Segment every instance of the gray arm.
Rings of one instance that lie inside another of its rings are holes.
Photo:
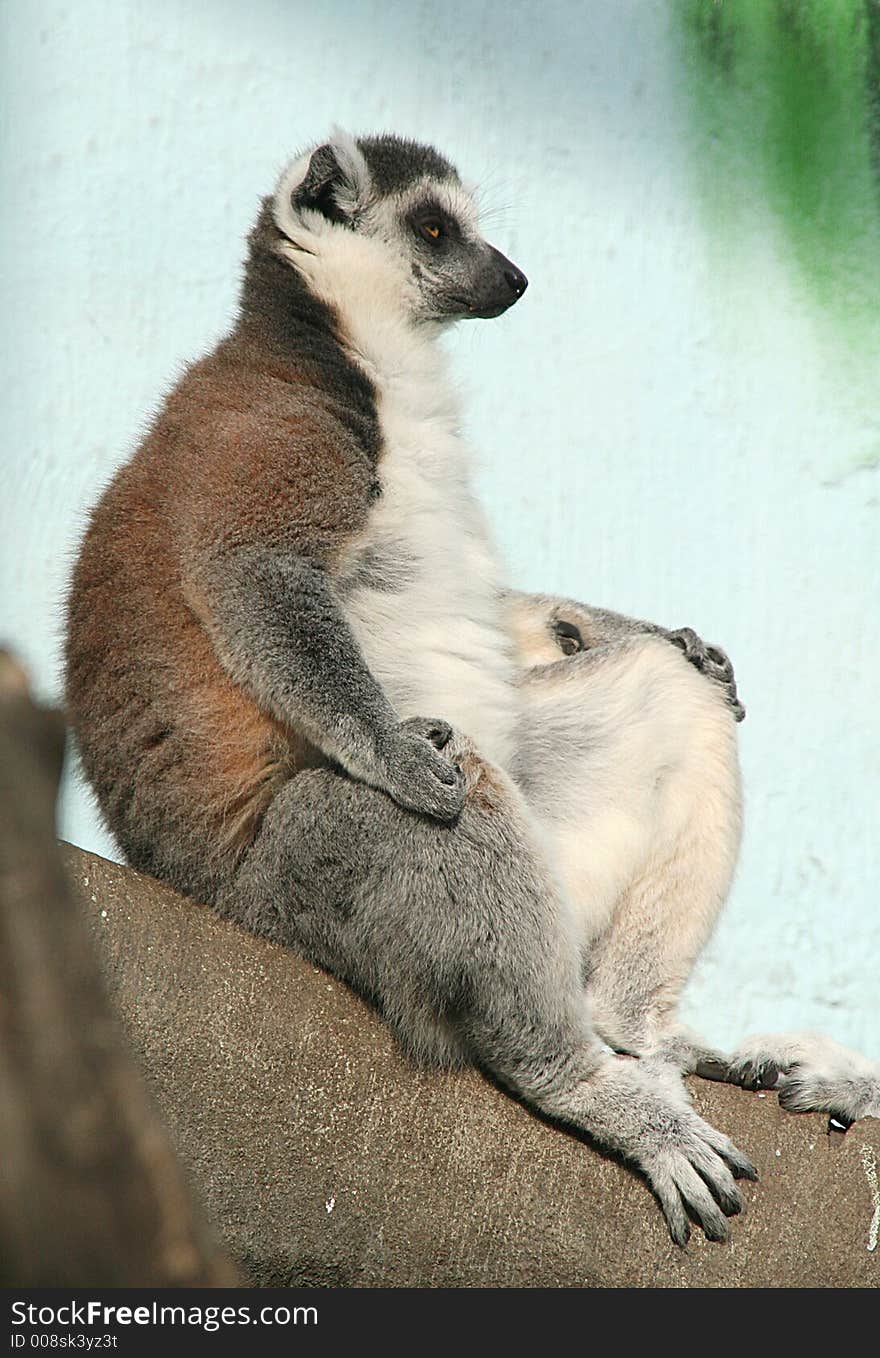
[[[402,723],[369,668],[336,598],[327,573],[296,555],[267,548],[247,547],[199,568],[193,592],[205,605],[198,610],[209,629],[221,662],[234,680],[253,694],[261,706],[285,725],[296,730],[353,777],[389,793],[400,805],[444,820],[454,818],[461,808],[463,793],[457,771],[440,752],[450,739],[451,729],[444,721],[418,718]]]

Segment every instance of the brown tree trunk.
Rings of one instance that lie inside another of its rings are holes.
[[[59,714],[36,707],[29,697],[24,672],[8,655],[0,652],[0,1284],[7,1286],[234,1286],[237,1276],[203,1230],[174,1152],[120,1038],[80,914],[72,901],[55,840],[54,816],[65,732]]]

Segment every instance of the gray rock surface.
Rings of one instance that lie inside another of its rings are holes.
[[[154,882],[116,864],[68,847],[65,866],[92,928],[108,987],[182,1160],[221,1239],[253,1285],[356,1287],[872,1287],[880,1281],[880,1246],[869,1248],[880,1217],[876,1168],[880,1158],[880,1123],[866,1119],[832,1144],[822,1115],[785,1115],[773,1097],[694,1081],[699,1112],[731,1135],[761,1171],[761,1184],[743,1186],[747,1204],[726,1245],[711,1245],[696,1232],[684,1252],[670,1244],[657,1206],[641,1181],[566,1132],[541,1120],[476,1073],[417,1072],[405,1060],[379,1018],[344,986],[294,955],[249,936]]]

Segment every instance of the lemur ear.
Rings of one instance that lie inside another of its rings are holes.
[[[353,138],[339,132],[331,142],[321,145],[312,153],[304,176],[292,191],[291,203],[294,208],[308,208],[319,212],[330,221],[349,225],[365,205],[369,192],[369,173],[364,159]]]

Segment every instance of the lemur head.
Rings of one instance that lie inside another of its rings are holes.
[[[279,250],[326,300],[351,308],[353,291],[371,309],[392,307],[412,321],[442,323],[470,317],[498,317],[523,295],[528,283],[522,271],[480,236],[474,196],[465,189],[455,168],[435,148],[389,135],[355,138],[336,129],[331,139],[294,160],[282,174],[272,204],[273,219],[280,234]]]

